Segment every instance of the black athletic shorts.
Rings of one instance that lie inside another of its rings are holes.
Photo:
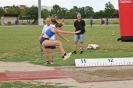
[[[56,46],[45,46],[45,49],[56,49]]]
[[[55,46],[45,46],[45,49],[55,49],[57,47]],[[46,38],[42,37],[40,41],[40,45],[41,44],[46,40],[49,40],[49,38]]]
[[[49,40],[49,38],[46,38],[42,37],[40,41],[40,44],[42,44],[45,40]]]

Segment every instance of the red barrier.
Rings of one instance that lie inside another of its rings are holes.
[[[120,26],[120,30],[121,38],[117,39],[125,42],[129,42],[133,41],[133,0],[118,0],[119,8],[119,12]]]

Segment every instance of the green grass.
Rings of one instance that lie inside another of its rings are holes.
[[[39,82],[30,82],[32,81],[24,82],[19,81],[16,81],[12,82],[0,82],[0,88],[70,88],[66,86],[60,86],[60,84],[50,85],[51,83],[42,84]]]
[[[14,27],[0,27],[0,59],[1,61],[16,62],[28,61],[28,62],[36,64],[43,65],[45,61],[45,57],[44,55],[43,59],[39,59],[36,63],[35,60],[39,58],[40,58],[40,51],[39,42],[38,38],[41,32],[42,28],[42,26],[25,26],[21,27],[18,26]],[[85,41],[85,46],[86,48],[88,44],[92,44],[94,43],[100,45],[100,49],[96,50],[85,50],[83,54],[81,56],[79,53],[80,51],[78,47],[77,53],[79,54],[75,55],[72,55],[71,58],[65,61],[63,61],[60,54],[58,50],[58,47],[55,51],[54,66],[74,66],[75,64],[74,60],[80,58],[104,58],[123,57],[132,57],[133,55],[133,46],[132,42],[118,42],[117,40],[120,36],[119,30],[119,26],[118,25],[110,26],[109,30],[104,27],[103,29],[100,29],[100,26],[96,25],[91,28],[88,26],[86,26]],[[70,44],[67,43],[63,40],[59,38],[58,39],[62,41],[64,48],[66,51],[67,52],[72,52],[73,50],[73,41],[74,35],[72,34],[66,34],[68,35],[63,34],[63,36],[64,36],[70,40]],[[72,26],[65,26],[64,25],[63,30],[74,31],[74,27]],[[112,30],[116,31],[114,36],[112,36]]]

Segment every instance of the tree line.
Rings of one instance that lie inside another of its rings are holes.
[[[76,18],[76,14],[79,13],[83,14],[82,15],[82,18],[91,18],[89,17],[96,18],[118,18],[118,10],[115,9],[113,5],[109,2],[108,1],[105,5],[105,9],[103,10],[102,10],[95,12],[94,11],[93,7],[88,6],[82,7],[72,6],[74,7],[69,10],[67,8],[63,8],[58,5],[53,5],[53,9],[51,9],[51,11],[46,10],[48,9],[43,9],[41,12],[43,20],[44,19],[46,19],[46,17],[51,16],[56,18],[59,19],[65,18],[66,19],[74,19]],[[35,22],[38,18],[38,7],[33,5],[33,7],[32,5],[29,9],[29,7],[25,7],[25,9],[20,9],[19,6],[18,6],[12,5],[14,6],[10,6],[5,12],[3,7],[0,7],[0,16],[2,16],[2,14],[19,14],[21,20],[23,16],[30,16],[32,20],[33,19]]]

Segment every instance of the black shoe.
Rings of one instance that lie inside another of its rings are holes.
[[[79,53],[82,54],[84,52],[82,51]]]
[[[72,54],[77,54],[76,51],[73,51]]]

